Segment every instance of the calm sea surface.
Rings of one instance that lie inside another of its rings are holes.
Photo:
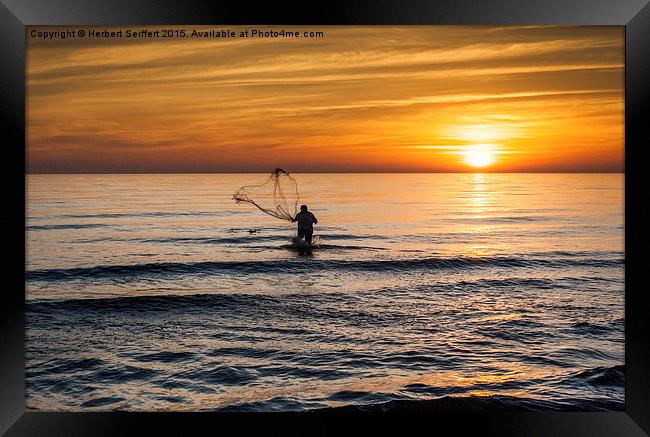
[[[236,204],[230,197],[240,186],[264,182],[264,174],[201,175],[31,175],[27,176],[26,267],[26,372],[27,408],[38,410],[298,410],[336,406],[376,404],[394,400],[448,399],[449,395],[486,408],[508,406],[515,408],[585,410],[624,409],[624,178],[622,174],[296,174],[302,199],[320,220],[314,231],[320,241],[312,256],[301,255],[289,245],[296,225],[265,215],[248,204]]]

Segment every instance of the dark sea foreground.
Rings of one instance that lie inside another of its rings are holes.
[[[291,247],[292,226],[230,201],[231,191],[261,175],[41,175],[28,179],[26,350],[27,408],[42,411],[126,410],[133,411],[426,411],[532,410],[583,411],[624,410],[624,276],[622,175],[299,175],[298,180],[318,219],[318,245],[311,256],[302,256]]]

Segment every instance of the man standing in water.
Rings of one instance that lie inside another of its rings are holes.
[[[309,247],[308,251],[312,250],[311,249],[313,230],[313,224],[317,224],[318,222],[316,218],[308,209],[306,205],[301,205],[299,214],[298,212],[292,222],[298,222],[298,237],[302,238],[303,237],[310,247]]]

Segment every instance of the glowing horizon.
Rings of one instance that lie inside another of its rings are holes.
[[[304,39],[73,39],[44,41],[27,37],[27,166],[30,173],[268,172],[277,166],[295,172],[621,172],[624,168],[624,28],[620,26],[287,26],[287,30],[324,31],[324,38]],[[235,33],[252,26],[231,26]]]

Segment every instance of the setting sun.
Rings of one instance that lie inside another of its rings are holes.
[[[496,157],[494,151],[484,146],[475,146],[467,149],[464,153],[464,161],[468,164],[474,167],[484,167],[489,165],[495,162]]]

